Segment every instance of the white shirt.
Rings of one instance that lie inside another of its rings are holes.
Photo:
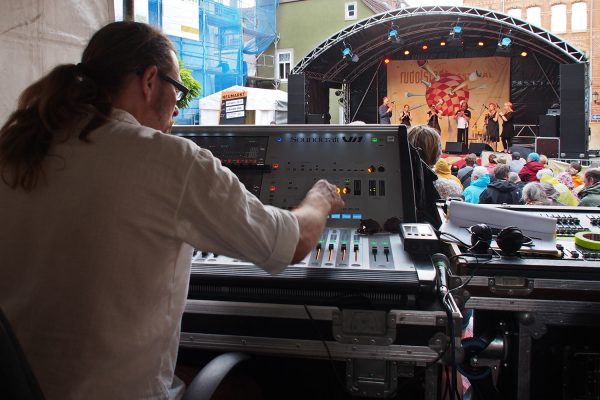
[[[458,116],[457,117],[457,128],[460,129],[464,129],[468,128],[468,121],[464,116],[460,115]]]
[[[142,126],[128,113],[115,109],[112,120],[89,136],[91,143],[82,142],[75,137],[52,147],[44,165],[45,177],[32,192],[10,189],[0,181],[0,302],[12,325],[47,399],[166,399],[172,382],[179,338],[180,319],[185,305],[193,246],[203,250],[249,260],[272,272],[280,271],[290,263],[299,237],[298,221],[290,212],[263,205],[239,183],[238,179],[206,150],[200,148],[188,140],[164,134]]]

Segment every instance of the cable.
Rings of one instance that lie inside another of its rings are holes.
[[[339,376],[336,369],[329,347],[322,333],[318,327],[307,305],[303,304],[306,313],[309,318],[314,329],[321,341],[327,353],[328,358],[332,371],[332,372],[341,388],[345,391],[347,390],[346,385],[342,381]]]

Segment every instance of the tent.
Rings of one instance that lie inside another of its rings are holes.
[[[222,92],[243,90],[247,92],[246,105],[246,124],[267,125],[274,121],[278,124],[287,124],[287,93],[283,91],[239,86],[236,85],[210,95],[199,100],[200,116],[200,125],[219,125],[219,117],[221,109],[221,96]]]

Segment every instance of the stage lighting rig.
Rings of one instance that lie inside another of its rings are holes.
[[[390,42],[395,42],[396,44],[400,44],[401,40],[399,34],[399,29],[397,25],[393,24],[392,24],[389,31],[387,39]]]
[[[354,53],[353,54],[352,48],[350,45],[345,42],[343,42],[343,48],[342,53],[344,60],[349,61],[351,61],[355,63],[359,61],[359,56]]]

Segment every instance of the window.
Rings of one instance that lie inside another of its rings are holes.
[[[536,6],[537,7],[531,7],[527,8],[526,13],[526,19],[529,23],[534,25],[541,26],[541,8]]]
[[[555,33],[562,33],[566,32],[567,28],[566,24],[567,20],[567,14],[566,16],[567,8],[567,4],[556,4],[551,7],[551,31]]]
[[[293,49],[282,49],[277,51],[277,61],[276,76],[275,78],[283,81],[287,81],[289,75],[292,67],[293,57]]]
[[[587,4],[584,2],[577,2],[572,4],[571,30],[575,32],[583,31],[587,31],[587,23],[588,19],[587,10]]]
[[[514,8],[509,10],[508,10],[507,14],[514,18],[522,19],[522,9],[518,8]]]
[[[357,18],[357,2],[347,2],[349,3],[345,3],[345,20],[356,20]]]

